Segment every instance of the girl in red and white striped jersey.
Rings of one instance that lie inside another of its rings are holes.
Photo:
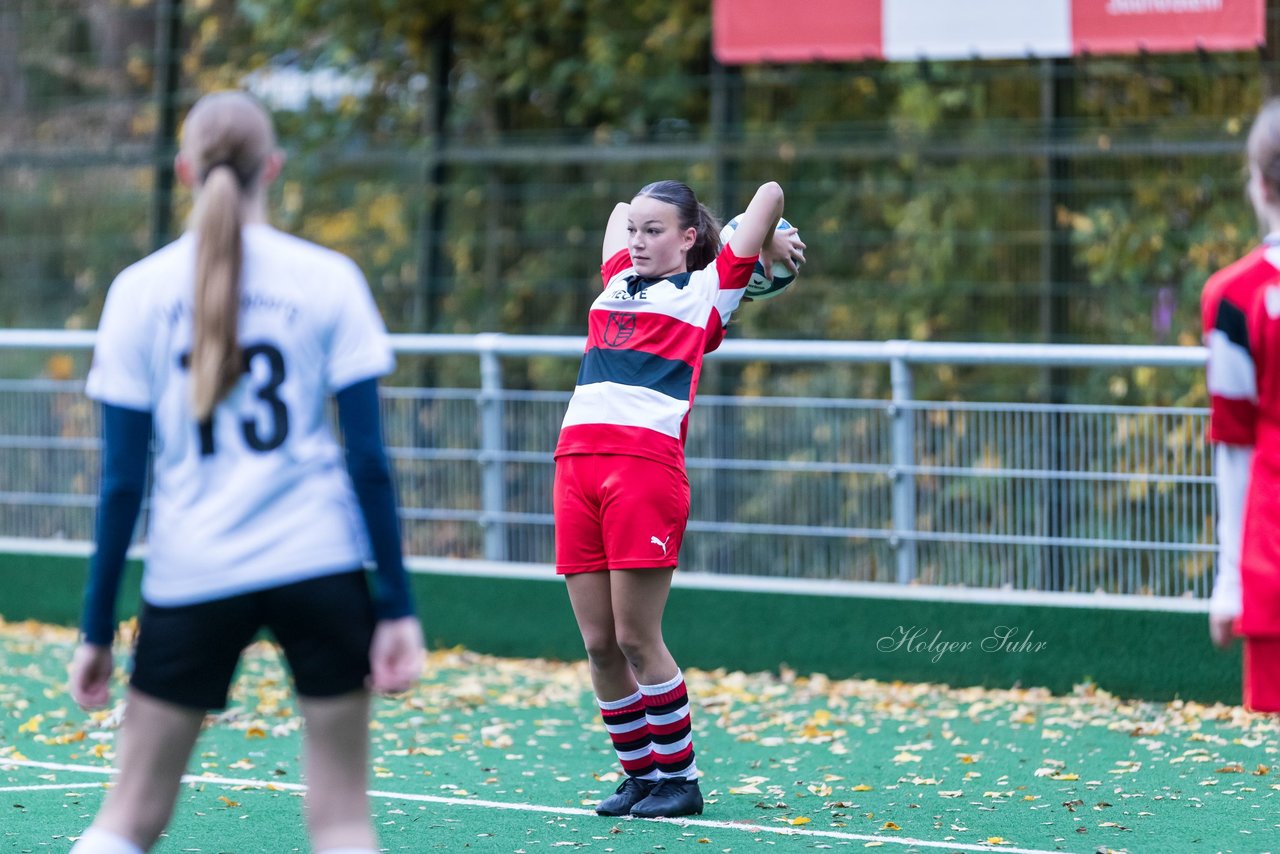
[[[742,300],[758,256],[768,271],[777,262],[794,272],[804,260],[804,246],[794,229],[775,229],[783,211],[783,190],[773,181],[759,187],[727,246],[719,246],[719,224],[688,186],[676,181],[662,181],[645,186],[630,203],[618,203],[608,220],[603,241],[602,292],[590,308],[586,350],[556,450],[555,507],[557,572],[563,575],[588,656],[594,688],[603,717],[626,776],[616,793],[596,807],[600,815],[674,816],[702,813],[687,694],[681,672],[663,640],[661,622],[689,512],[689,486],[684,463],[684,440],[704,354],[719,346],[731,315]]]
[[[1266,236],[1260,246],[1208,279],[1202,298],[1203,331],[1209,352],[1207,383],[1211,398],[1210,437],[1215,444],[1215,476],[1218,493],[1219,558],[1210,608],[1210,635],[1215,644],[1225,647],[1236,633],[1244,638],[1243,705],[1257,711],[1280,712],[1280,99],[1265,103],[1252,126],[1247,145],[1249,196]]]

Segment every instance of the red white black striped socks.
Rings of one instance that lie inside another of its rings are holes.
[[[652,780],[667,777],[696,779],[698,775],[692,741],[690,707],[682,673],[678,672],[671,680],[657,685],[640,685],[636,694],[614,701],[597,700],[606,726],[623,769],[631,776]]]
[[[637,690],[633,695],[614,701],[597,700],[607,730],[624,771],[631,776],[649,780],[657,780],[659,775],[652,754],[652,745],[641,692]]]
[[[658,685],[639,685],[646,711],[646,717],[653,746],[653,756],[660,777],[682,777],[693,780],[698,777],[692,740],[690,707],[682,672],[678,671],[672,679]]]

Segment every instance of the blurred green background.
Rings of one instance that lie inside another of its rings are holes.
[[[613,204],[658,177],[686,179],[723,218],[738,213],[760,181],[777,178],[787,190],[787,213],[811,248],[802,283],[786,299],[742,310],[734,335],[750,337],[1197,344],[1199,291],[1208,274],[1243,251],[1258,233],[1243,193],[1243,141],[1251,117],[1280,76],[1274,51],[988,61],[721,66],[712,59],[710,0],[659,0],[629,4],[588,0],[7,0],[0,4],[0,327],[93,328],[115,272],[180,232],[189,200],[170,175],[175,129],[195,97],[211,89],[245,85],[272,107],[289,164],[274,193],[275,224],[347,252],[364,268],[392,331],[581,334],[596,287],[601,229]],[[1071,400],[1083,395],[1119,403],[1202,403],[1197,381],[1157,382],[1150,373],[943,368],[920,376],[920,396],[959,394],[962,386],[1013,389],[1026,399]],[[710,391],[874,394],[860,374],[799,369],[712,371]],[[572,381],[572,366],[549,372],[551,386]],[[1266,28],[1273,45],[1279,17],[1272,1]],[[539,372],[509,380],[536,386]]]

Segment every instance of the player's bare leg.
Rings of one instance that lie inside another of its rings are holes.
[[[595,809],[599,814],[607,816],[628,816],[633,806],[649,796],[658,779],[642,696],[631,667],[618,644],[613,609],[613,583],[615,578],[629,573],[604,571],[566,576],[566,581],[571,601],[587,652],[593,687],[604,723],[626,776],[613,794],[600,802]]]
[[[335,697],[299,697],[299,704],[305,722],[304,741],[305,771],[308,788],[306,798],[307,822],[313,850],[319,852],[336,849],[377,851],[377,840],[371,824],[367,792],[368,758],[368,729],[370,694],[361,690]]]
[[[126,695],[126,704],[118,741],[118,764],[121,770],[92,825],[134,842],[143,850],[149,850],[168,824],[185,771],[205,716],[204,711],[167,702],[130,688]]]
[[[690,706],[682,673],[664,643],[661,626],[673,574],[671,568],[652,568],[615,573],[613,588],[613,608],[618,643],[636,675],[644,704],[652,742],[652,752],[659,779],[651,792],[632,806],[630,814],[639,817],[671,817],[701,814],[703,799],[698,785],[692,738]]]
[[[631,573],[602,571],[567,575],[566,584],[570,600],[587,654],[593,687],[597,696],[603,700],[614,700],[631,695],[637,690],[636,679],[618,642],[614,613],[613,590],[614,577]]]
[[[615,627],[616,644],[626,658],[639,684],[655,684],[669,680],[677,674],[678,666],[665,645],[662,632],[662,621],[674,571],[670,568],[646,568],[612,573],[612,616]]]

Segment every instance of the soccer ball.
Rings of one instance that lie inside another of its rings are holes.
[[[747,286],[745,296],[755,300],[769,299],[778,295],[795,281],[796,276],[782,264],[774,264],[771,277],[767,275],[762,262],[758,258]],[[721,245],[727,244],[738,225],[741,214],[729,221],[723,228],[720,234]],[[777,226],[778,230],[788,229],[792,227],[786,219],[780,218]]]

